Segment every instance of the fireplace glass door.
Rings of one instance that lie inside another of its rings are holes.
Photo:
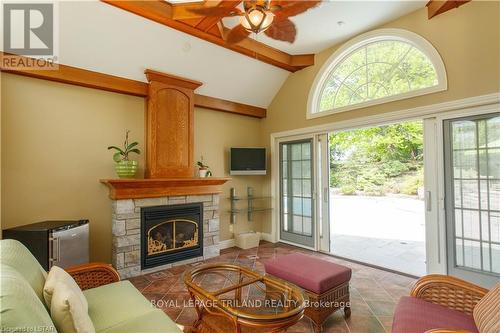
[[[203,203],[189,203],[191,204],[167,205],[141,208],[141,261],[142,269],[154,267],[174,262],[203,256]]]
[[[148,255],[153,255],[163,253],[174,250],[196,246],[198,245],[198,227],[196,222],[184,219],[173,219],[162,222],[152,227],[148,231]]]

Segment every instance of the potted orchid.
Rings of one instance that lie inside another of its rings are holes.
[[[208,165],[204,164],[203,160],[203,156],[202,155],[200,161],[197,162],[198,170],[198,174],[200,178],[203,178],[210,177],[212,174]]]
[[[137,148],[138,142],[129,143],[129,135],[130,131],[127,129],[123,149],[116,146],[110,146],[106,149],[111,150],[115,150],[115,154],[113,155],[113,159],[116,163],[115,168],[117,174],[119,178],[133,178],[137,172],[138,166],[137,161],[131,160],[129,158],[130,153],[140,154],[140,150]]]

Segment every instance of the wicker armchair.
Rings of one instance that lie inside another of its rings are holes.
[[[120,281],[120,278],[117,272],[110,264],[102,263],[88,263],[90,264],[85,264],[71,267],[66,270],[74,279],[80,287],[83,290],[97,287],[111,283]]]
[[[473,310],[475,306],[488,291],[487,289],[481,287],[451,276],[439,275],[435,274],[422,277],[416,283],[411,292],[411,296],[422,299],[428,302],[441,305],[451,309],[459,311],[472,316]],[[467,331],[459,330],[455,330],[447,328],[440,328],[427,331],[426,333],[464,333]]]

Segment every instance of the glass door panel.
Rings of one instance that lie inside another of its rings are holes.
[[[313,140],[311,139],[297,141],[280,143],[280,182],[281,198],[280,221],[281,229],[280,236],[282,240],[314,248],[313,202],[313,163],[312,159],[313,151]]]
[[[488,286],[494,285],[500,278],[500,114],[488,115],[448,120],[444,121],[446,192],[446,210],[448,254],[448,273]]]

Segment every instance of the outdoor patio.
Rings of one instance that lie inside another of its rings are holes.
[[[335,255],[417,276],[425,275],[426,269],[424,201],[410,196],[351,196],[331,194],[330,199],[331,234],[330,241],[331,246],[330,251]]]

